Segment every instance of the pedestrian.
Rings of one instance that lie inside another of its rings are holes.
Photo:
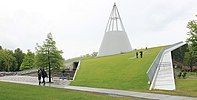
[[[45,77],[47,77],[47,74],[45,70],[44,69],[43,67],[42,70],[42,74],[43,82],[42,82],[44,86],[46,82],[45,81]]]
[[[143,55],[143,52],[141,50],[140,52],[140,56],[142,59]]]
[[[138,52],[136,52],[136,58],[138,58]]]
[[[39,86],[41,83],[41,79],[42,73],[40,67],[38,70],[38,76]]]

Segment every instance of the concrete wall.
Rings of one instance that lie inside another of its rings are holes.
[[[130,43],[130,42],[126,33],[127,32],[121,31],[108,31],[110,32],[106,32],[102,41],[98,54],[98,56],[104,56],[118,54],[122,52],[127,52],[132,50]]]

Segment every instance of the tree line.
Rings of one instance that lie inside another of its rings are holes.
[[[20,68],[24,58],[26,54],[22,52],[23,51],[19,48],[15,49],[14,51],[6,49],[3,49],[0,45],[0,71],[18,71],[22,68]]]
[[[64,61],[63,57],[62,56],[62,51],[57,49],[56,44],[56,42],[54,41],[51,33],[49,33],[46,38],[42,45],[37,44],[36,50],[35,53],[29,50],[27,50],[27,53],[25,53],[19,48],[18,48],[13,51],[8,49],[4,49],[1,45],[0,48],[0,71],[8,71],[6,72],[13,71],[18,71],[27,69],[43,67],[50,70],[60,69],[60,67],[63,67]],[[50,69],[49,67],[50,65]]]

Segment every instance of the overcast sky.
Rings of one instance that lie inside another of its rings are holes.
[[[65,59],[82,55],[87,53],[91,53],[98,50],[100,46],[108,19],[114,3],[115,1],[116,3],[126,31],[131,43],[132,48],[136,48],[151,47],[161,45],[172,44],[181,41],[186,41],[188,29],[186,27],[188,21],[194,19],[197,14],[197,0],[2,0],[0,3],[0,45],[5,48],[13,50],[17,48],[21,48],[25,53],[29,48],[31,51],[35,51],[36,43],[42,44],[48,33],[52,32],[54,39],[57,43],[57,47],[64,52],[63,56]]]

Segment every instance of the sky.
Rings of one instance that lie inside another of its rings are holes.
[[[188,31],[187,26],[188,21],[195,19],[195,15],[197,15],[197,0],[1,0],[0,7],[0,45],[4,48],[13,50],[17,48],[21,48],[26,53],[28,48],[32,51],[35,51],[36,43],[42,45],[48,33],[51,32],[57,44],[58,49],[63,51],[63,57],[66,59],[83,55],[88,53],[97,52],[99,49],[105,30],[108,19],[114,3],[115,1],[117,6],[124,26],[132,47],[134,49],[149,47],[153,47],[163,45],[167,45],[186,40]]]

